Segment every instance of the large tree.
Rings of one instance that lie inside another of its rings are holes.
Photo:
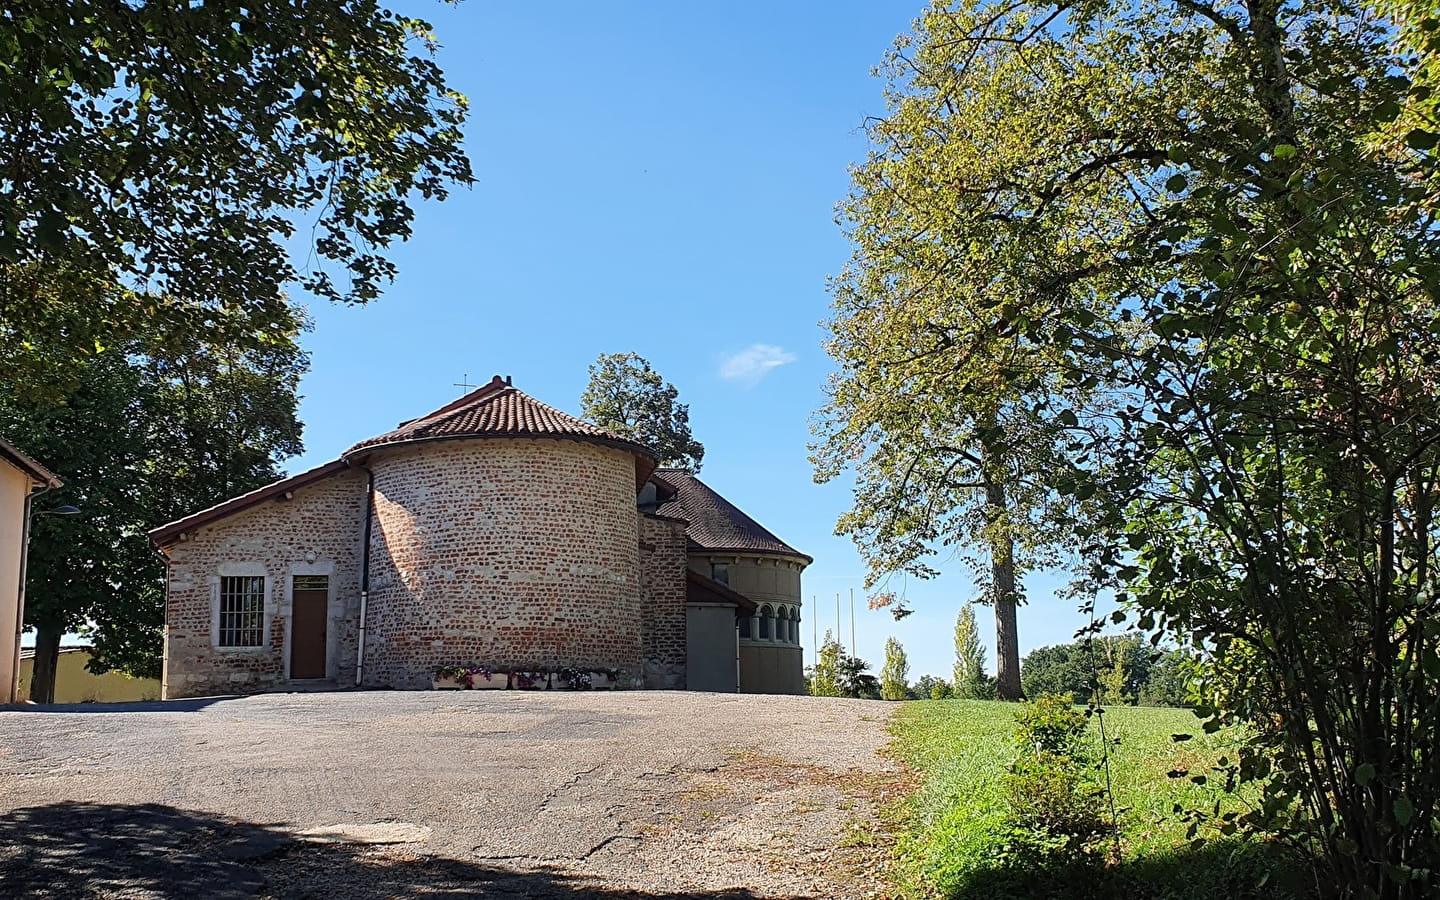
[[[1210,730],[1243,719],[1254,739],[1223,772],[1229,782],[1261,781],[1264,800],[1239,821],[1305,837],[1329,869],[1322,882],[1359,897],[1431,896],[1440,866],[1440,649],[1435,641],[1437,532],[1433,511],[1440,500],[1440,352],[1433,122],[1424,116],[1426,61],[1394,52],[1392,23],[1361,2],[1143,0],[1131,4],[935,3],[888,59],[892,109],[870,129],[877,148],[856,174],[860,281],[848,310],[862,353],[921,358],[933,377],[989,370],[948,395],[914,395],[934,420],[1010,402],[1066,429],[1060,458],[1030,473],[1051,490],[1089,503],[1093,517],[1075,523],[1100,583],[1118,584],[1142,627],[1159,629],[1202,652],[1201,708]],[[1087,402],[1099,391],[1113,400],[1108,410]],[[989,323],[979,335],[966,316]]]
[[[602,355],[589,368],[590,380],[581,399],[582,415],[596,424],[650,446],[659,453],[661,465],[679,467],[691,472],[699,472],[705,447],[691,436],[687,404],[678,403],[678,390],[654,371],[647,360],[632,352]]]
[[[466,107],[429,57],[435,46],[430,26],[366,0],[268,0],[192,3],[173,0],[15,0],[0,15],[0,385],[40,391],[75,380],[82,358],[162,328],[176,334],[205,332],[210,342],[254,346],[269,328],[283,328],[289,315],[283,289],[297,283],[318,296],[357,304],[373,299],[394,272],[385,249],[410,235],[414,197],[444,197],[450,185],[471,180],[459,133]],[[307,262],[302,270],[290,253],[296,249]]]
[[[292,312],[286,326],[249,351],[195,341],[155,349],[131,343],[90,356],[71,390],[51,399],[12,394],[0,397],[0,430],[47,461],[67,483],[46,498],[49,504],[79,506],[81,515],[63,518],[41,516],[34,521],[26,590],[26,624],[35,629],[37,654],[30,699],[48,703],[53,696],[54,666],[62,635],[79,631],[94,644],[92,668],[148,677],[159,676],[164,598],[164,565],[145,537],[148,529],[276,479],[281,460],[301,451],[296,390],[307,360],[294,341],[302,322]]]

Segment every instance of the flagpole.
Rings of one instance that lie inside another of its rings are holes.
[[[858,655],[858,649],[856,645],[855,616],[854,593],[853,587],[850,590],[850,606],[852,625],[852,644],[851,651],[852,655]]]

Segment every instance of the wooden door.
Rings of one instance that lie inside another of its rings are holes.
[[[291,679],[314,679],[325,678],[327,665],[328,576],[295,576],[292,585],[292,610],[290,675]]]

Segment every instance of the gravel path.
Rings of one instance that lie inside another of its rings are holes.
[[[472,692],[283,694],[211,701],[67,707],[0,712],[0,895],[158,896],[733,897],[868,897],[880,891],[847,855],[847,830],[872,818],[866,783],[895,772],[876,752],[887,742],[888,704],[843,699],[661,692],[532,693]]]

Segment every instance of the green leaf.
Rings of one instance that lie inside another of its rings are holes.
[[[1394,816],[1396,823],[1402,827],[1408,826],[1413,819],[1414,813],[1414,807],[1412,802],[1403,795],[1394,799],[1393,808]]]
[[[1374,765],[1370,763],[1363,763],[1355,769],[1355,780],[1358,786],[1363,788],[1368,786],[1374,778],[1376,773]]]
[[[1425,151],[1434,149],[1440,140],[1440,134],[1422,129],[1414,129],[1407,134],[1405,138],[1407,145],[1414,149]]]
[[[1184,174],[1177,174],[1170,177],[1166,182],[1165,186],[1167,191],[1173,194],[1177,194],[1183,192],[1188,184],[1188,180]]]
[[[1294,158],[1297,154],[1297,148],[1289,144],[1280,144],[1275,147],[1272,155],[1274,159],[1281,160]]]

